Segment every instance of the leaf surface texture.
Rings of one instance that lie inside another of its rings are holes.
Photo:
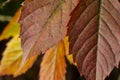
[[[118,65],[120,61],[120,15],[120,4],[118,0],[80,0],[79,4],[78,5],[74,10],[72,13],[72,16],[69,22],[68,27],[68,32],[70,44],[70,52],[73,53],[74,59],[76,62],[80,73],[82,73],[86,78],[86,80],[104,80],[106,76],[108,76],[113,68],[115,67],[113,66],[118,66]]]
[[[62,40],[64,40],[64,38],[67,32],[67,28],[66,26],[70,18],[70,14],[73,9],[74,9],[78,2],[78,0],[29,0],[31,1],[26,0],[24,3],[20,19],[21,27],[20,36],[22,40],[21,45],[22,43],[23,53],[23,62],[27,59],[33,55],[38,54],[40,54],[42,51],[43,53],[45,52],[50,48],[54,46],[54,45],[58,45],[58,43]]]
[[[43,60],[41,64],[40,75],[40,79],[38,80],[65,80],[66,67],[65,54],[66,53],[65,48],[64,42],[60,42],[59,45],[58,45],[54,47],[49,49],[46,53],[43,58]]]

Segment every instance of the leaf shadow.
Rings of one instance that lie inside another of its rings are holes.
[[[105,80],[120,80],[119,78],[120,76],[120,63],[118,68],[116,67],[114,67],[114,68],[108,77],[107,76]]]
[[[80,75],[76,66],[70,63],[67,59],[66,57],[67,68],[65,69],[67,70],[66,73],[67,71],[66,75],[66,79],[64,80],[85,80],[84,76],[80,77]]]

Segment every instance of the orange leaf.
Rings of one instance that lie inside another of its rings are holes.
[[[6,26],[4,30],[0,36],[0,41],[4,39],[8,39],[9,37],[13,37],[19,34],[19,29],[20,31],[19,26],[18,19],[19,19],[21,8],[20,8],[16,13],[12,19],[11,19],[10,23]]]
[[[49,49],[46,53],[43,58],[43,60],[41,64],[40,77],[40,79],[38,80],[65,80],[66,67],[65,56],[65,51],[64,42],[59,42],[61,43],[57,46]]]

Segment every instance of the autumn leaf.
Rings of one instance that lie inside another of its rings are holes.
[[[14,76],[18,76],[19,75],[26,72],[33,64],[34,62],[37,58],[37,56],[34,56],[30,58],[31,59],[27,61],[27,62],[22,69],[18,71],[19,68],[21,63],[22,57],[22,50],[20,46],[20,38],[17,37],[19,36],[15,36],[14,38],[10,40],[7,44],[7,48],[6,49],[3,53],[2,62],[1,60],[0,69],[0,75],[12,75],[13,73]]]
[[[19,29],[20,31],[19,26],[18,20],[20,16],[20,13],[21,7],[16,13],[14,17],[12,18],[10,22],[5,28],[2,33],[1,35],[0,33],[0,41],[4,39],[9,39],[7,38],[13,37],[19,34]]]
[[[0,66],[0,75],[7,75],[5,74],[9,75],[15,73],[13,72],[17,72],[16,71],[19,66],[20,61],[19,61],[21,57],[22,53],[22,51],[19,44],[20,43],[20,39],[15,37],[11,40],[10,41],[7,45],[7,48],[6,49],[3,53],[3,55]],[[16,64],[17,59],[18,61]],[[15,66],[17,67],[14,67]]]
[[[63,40],[66,34],[67,28],[66,30],[66,26],[70,18],[70,15],[69,15],[78,2],[78,0],[26,0],[23,5],[23,7],[20,19],[21,27],[20,36],[22,40],[21,45],[22,43],[23,53],[23,62],[27,61],[25,60],[27,59],[33,55],[38,54],[40,54],[42,51],[43,53],[51,47],[58,44],[61,40]]]
[[[28,69],[32,67],[33,63],[36,61],[37,57],[37,55],[33,56],[28,60],[26,62],[22,67],[21,65],[22,55],[22,51],[20,43],[21,43],[21,40],[18,36],[20,28],[19,23],[17,23],[20,13],[21,8],[20,8],[15,15],[11,20],[9,24],[7,25],[3,32],[0,36],[0,40],[7,39],[11,37],[14,37],[7,43],[6,47],[7,46],[4,52],[3,53],[3,54],[0,65],[0,75],[14,75],[14,77],[15,77],[22,74],[23,73],[25,73]]]
[[[68,42],[69,37],[67,35],[64,39],[65,52],[67,56],[68,55],[70,54],[69,51],[69,40]]]
[[[40,75],[40,79],[38,80],[65,80],[66,67],[65,56],[65,47],[64,42],[60,42],[59,45],[49,49],[44,56],[41,64]]]
[[[65,48],[66,57],[71,64],[76,65],[76,64],[73,60],[73,56],[70,52],[69,54],[69,40],[68,42],[69,37],[67,35],[64,40],[64,44]]]
[[[73,55],[71,54],[67,55],[66,56],[67,60],[71,63],[69,64],[72,64],[76,66],[76,64],[73,59]]]
[[[79,72],[83,74],[86,78],[86,80],[104,80],[106,76],[108,76],[113,68],[115,67],[113,66],[118,66],[118,65],[120,61],[120,27],[120,4],[118,0],[80,0],[80,2],[76,8],[74,10],[71,15],[72,15],[71,19],[68,25],[69,29],[68,30],[69,39],[70,43],[70,52],[73,53],[74,59],[76,61],[78,68]]]

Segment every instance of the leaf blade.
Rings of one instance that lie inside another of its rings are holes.
[[[77,63],[78,68],[79,72],[83,74],[86,78],[88,80],[104,80],[106,76],[108,76],[114,66],[118,66],[120,59],[120,51],[118,48],[120,47],[119,42],[120,37],[117,35],[120,34],[120,17],[116,17],[120,14],[119,13],[118,7],[114,7],[117,6],[115,5],[120,6],[119,2],[118,1],[110,0],[91,0],[83,1],[85,0],[80,0],[80,2],[72,14],[72,17],[68,25],[69,27],[68,31],[68,35],[71,37],[69,38],[70,44],[70,49],[72,54],[73,52],[74,59]],[[79,15],[78,13],[79,11]],[[106,9],[108,10],[105,10]],[[74,16],[75,15],[77,16]]]
[[[20,46],[20,38],[17,37],[19,36],[16,36],[8,42],[7,47],[3,53],[3,55],[0,66],[0,75],[3,75],[1,76],[6,75],[14,75],[14,77],[15,77],[24,73],[30,68],[31,68],[31,67],[37,58],[37,56],[34,56],[30,58],[30,59],[26,61],[28,63],[24,64],[24,65],[19,71],[19,68],[21,63],[22,57],[22,50]]]
[[[40,74],[40,80],[49,80],[47,79],[52,80],[65,80],[66,67],[65,56],[65,47],[63,42],[60,42],[59,45],[49,49],[46,53],[43,58],[43,60],[41,64],[41,68],[40,72],[39,76]]]
[[[43,1],[33,0],[34,1],[26,2],[23,8],[21,18],[20,16],[21,30],[21,34],[22,43],[23,53],[24,57],[23,62],[31,56],[37,54],[39,54],[41,52],[45,53],[44,52],[51,47],[58,44],[61,40],[63,40],[66,34],[66,26],[68,21],[70,17],[69,15],[73,8],[74,8],[78,1],[77,0],[71,1],[73,0],[48,0]],[[29,44],[29,45],[26,44],[30,43]],[[39,15],[40,14],[42,15]]]
[[[27,60],[25,64],[21,67],[20,66],[22,59],[22,51],[20,43],[21,43],[21,40],[18,36],[20,27],[18,22],[17,24],[18,19],[20,15],[20,13],[21,7],[16,13],[14,17],[12,18],[10,22],[6,27],[3,32],[0,36],[0,40],[6,39],[12,37],[12,39],[7,43],[5,51],[2,53],[2,57],[0,67],[0,75],[13,75],[15,77],[24,73],[30,68],[31,68],[33,64],[37,58],[38,55],[33,56],[28,60]]]
[[[20,16],[21,7],[16,13],[9,23],[5,28],[4,30],[0,35],[0,41],[4,39],[9,39],[7,38],[13,37],[19,34],[19,23],[17,22]]]

